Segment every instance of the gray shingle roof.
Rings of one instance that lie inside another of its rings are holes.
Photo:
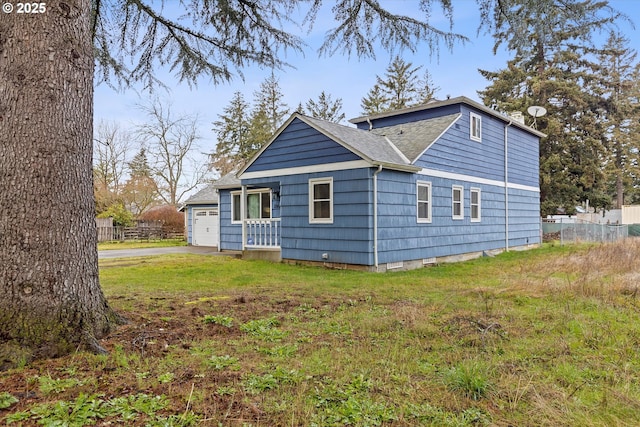
[[[241,185],[240,179],[237,178],[237,171],[233,171],[223,176],[212,184],[214,188],[233,188],[240,187]]]
[[[406,123],[393,126],[373,129],[369,132],[385,136],[413,163],[421,156],[428,147],[436,141],[461,115],[457,113],[423,121]]]
[[[218,196],[215,189],[214,185],[209,184],[205,187],[193,195],[183,203],[186,205],[201,204],[210,203],[218,203]]]

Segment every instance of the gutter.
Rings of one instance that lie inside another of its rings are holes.
[[[383,168],[382,164],[379,164],[377,170],[373,174],[373,232],[373,236],[374,244],[373,242],[374,256],[374,265],[377,273],[379,264],[378,257],[378,196],[377,179],[377,175],[382,172]]]

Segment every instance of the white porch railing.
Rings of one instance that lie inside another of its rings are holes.
[[[273,218],[271,219],[246,219],[244,222],[246,241],[244,245],[248,248],[280,248],[280,218]]]

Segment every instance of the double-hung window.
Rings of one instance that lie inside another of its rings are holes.
[[[464,210],[463,193],[464,189],[462,186],[454,185],[452,188],[452,219],[464,219]]]
[[[470,188],[470,212],[471,222],[481,222],[481,190],[478,188]]]
[[[309,180],[309,223],[316,224],[333,224],[333,178],[318,178]]]
[[[474,113],[470,113],[470,139],[474,141],[481,142],[482,138],[482,129],[481,116]]]
[[[431,198],[432,200],[431,182],[419,181],[417,183],[417,223],[430,223],[432,219],[432,211]]]

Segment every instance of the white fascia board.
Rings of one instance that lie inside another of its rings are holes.
[[[303,166],[288,168],[272,169],[261,171],[245,172],[240,174],[238,178],[242,179],[265,178],[279,176],[286,176],[322,172],[326,172],[355,169],[368,168],[373,166],[371,163],[364,160],[351,161],[334,163],[327,163],[315,165]]]
[[[467,175],[431,169],[424,168],[418,173],[421,175],[462,181],[499,187],[504,188],[505,186],[505,181],[494,180]],[[523,191],[540,192],[540,188],[536,186],[530,186],[519,184],[509,183],[508,188],[523,190]]]

